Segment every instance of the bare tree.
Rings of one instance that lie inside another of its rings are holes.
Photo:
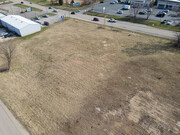
[[[153,6],[153,2],[152,0],[149,4],[148,2],[147,9],[147,15],[146,19],[148,20],[151,15],[153,12],[152,7],[153,9],[154,4]],[[147,1],[149,0],[145,0]]]
[[[14,55],[16,45],[15,47],[15,45],[12,41],[9,41],[5,42],[1,44],[0,45],[0,57],[7,62],[7,66],[6,70],[9,71],[11,66],[11,62]]]
[[[142,4],[138,3],[135,3],[135,0],[134,1],[132,5],[131,12],[132,10],[134,19],[136,19],[136,17],[138,13],[142,7]]]
[[[176,32],[176,40],[177,40],[175,44],[176,47],[180,48],[180,32]]]

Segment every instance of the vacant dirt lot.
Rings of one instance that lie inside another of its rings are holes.
[[[167,40],[110,28],[103,29],[96,24],[79,21],[71,19],[60,24],[56,24],[47,30],[29,39],[19,41],[16,51],[16,55],[10,72],[0,73],[0,97],[5,103],[24,124],[33,135],[180,135],[180,129],[177,122],[180,121],[180,51],[170,46],[171,41]]]

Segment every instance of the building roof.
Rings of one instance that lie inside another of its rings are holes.
[[[172,2],[179,2],[180,4],[180,0],[159,0],[159,1]]]
[[[36,24],[36,25],[38,24],[30,20],[25,18],[18,15],[9,15],[4,17],[1,19],[1,20],[16,28],[20,29],[29,25],[30,24]]]

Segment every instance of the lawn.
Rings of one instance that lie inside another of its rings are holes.
[[[173,41],[156,37],[131,32],[109,27],[104,28],[100,25],[72,19],[50,26],[42,31],[26,38],[20,38],[17,42],[16,52],[12,61],[11,70],[7,72],[0,73],[1,82],[0,85],[0,97],[17,118],[25,125],[32,135],[107,135],[141,135],[153,135],[168,134],[179,135],[180,129],[176,124],[179,120],[180,116],[180,82],[180,51],[172,46]],[[0,60],[0,66],[4,64],[4,61]]]
[[[12,6],[16,6],[19,7],[23,9],[29,8],[30,7],[32,11],[37,11],[41,12],[43,10],[36,8],[32,7],[22,4],[15,4]]]
[[[0,4],[1,5],[13,3],[12,1],[5,1],[5,2]],[[1,1],[0,0],[0,2],[1,2]]]
[[[178,27],[173,26],[169,25],[161,24],[161,22],[149,20],[139,19],[135,19],[128,17],[123,17],[112,15],[106,15],[107,18],[113,18],[117,20],[125,21],[135,23],[144,24],[148,26],[154,27],[167,30],[176,31],[180,31],[180,28]],[[87,12],[86,14],[100,17],[104,17],[104,14],[100,13],[92,12]]]

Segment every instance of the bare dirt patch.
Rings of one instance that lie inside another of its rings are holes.
[[[180,134],[180,127],[177,125],[180,120],[180,60],[179,50],[169,46],[170,41],[163,39],[120,30],[115,31],[110,28],[100,29],[98,25],[71,19],[63,23],[54,25],[49,29],[30,39],[21,41],[16,48],[17,55],[10,72],[0,73],[1,82],[0,83],[0,97],[24,124],[32,134],[65,135],[133,135],[131,134],[140,135],[176,135]]]

